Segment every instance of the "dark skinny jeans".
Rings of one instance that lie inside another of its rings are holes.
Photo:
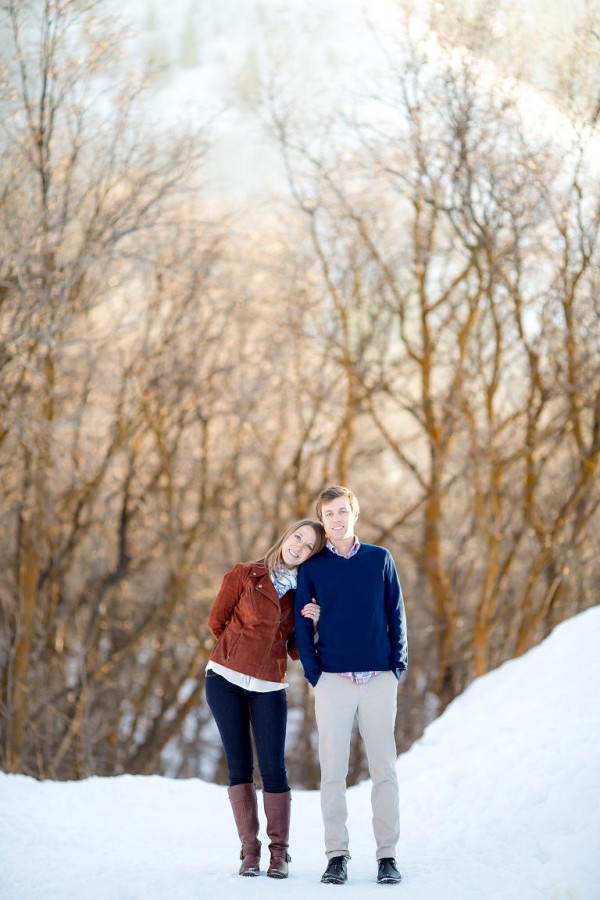
[[[264,791],[281,794],[289,790],[284,757],[287,717],[287,698],[285,689],[277,690],[263,693],[247,690],[231,683],[221,676],[209,670],[206,674],[205,694],[207,702],[218,728],[226,756],[230,786],[253,782],[254,767],[251,731],[253,735]]]

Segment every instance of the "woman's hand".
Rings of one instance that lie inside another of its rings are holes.
[[[315,601],[313,597],[313,601],[305,605],[301,610],[301,615],[308,618],[312,619],[315,624],[318,622],[320,615],[320,608],[316,601]]]

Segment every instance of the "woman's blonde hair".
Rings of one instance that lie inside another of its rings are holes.
[[[322,524],[318,521],[307,518],[297,521],[286,530],[277,541],[264,555],[264,565],[271,571],[284,564],[282,554],[282,547],[284,542],[297,530],[303,526],[308,526],[312,527],[315,533],[315,545],[309,556],[315,555],[325,546],[325,532]]]

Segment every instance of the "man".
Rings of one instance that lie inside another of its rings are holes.
[[[327,547],[300,567],[296,597],[296,640],[305,675],[314,688],[321,774],[321,801],[328,866],[320,881],[339,885],[347,881],[347,861],[350,857],[347,821],[346,785],[352,729],[355,717],[364,743],[372,785],[371,797],[379,883],[392,884],[402,880],[394,859],[399,838],[399,806],[394,729],[397,705],[397,685],[408,659],[403,597],[393,558],[387,549],[358,541],[354,528],[359,512],[358,500],[348,488],[336,485],[320,492],[315,510],[326,531]],[[300,615],[300,609],[314,597],[322,609],[316,636],[311,622]]]

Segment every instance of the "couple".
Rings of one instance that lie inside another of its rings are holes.
[[[259,562],[239,563],[226,575],[208,620],[209,628],[217,640],[206,670],[206,697],[223,741],[229,776],[229,798],[242,847],[240,875],[259,875],[260,849],[257,799],[253,778],[252,731],[262,779],[270,858],[268,877],[287,878],[291,796],[286,773],[284,753],[287,712],[285,689],[287,655],[300,660],[314,691],[321,774],[321,800],[328,865],[320,881],[340,885],[347,880],[348,845],[346,787],[351,735],[355,717],[365,746],[372,786],[373,829],[377,845],[378,883],[389,884],[402,880],[394,859],[399,834],[399,806],[394,732],[398,679],[407,666],[406,626],[402,594],[394,562],[388,550],[358,541],[353,529],[359,513],[358,500],[347,487],[335,486],[322,491],[316,502],[317,521],[305,518],[291,526]]]

